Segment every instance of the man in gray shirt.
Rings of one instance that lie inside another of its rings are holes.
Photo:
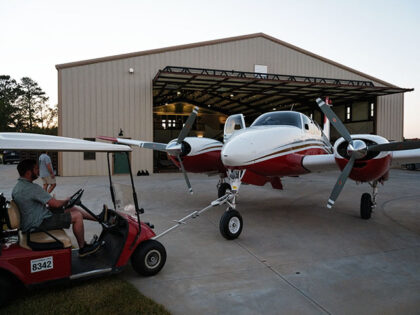
[[[47,153],[46,151],[43,151],[39,158],[39,166],[40,176],[43,182],[43,186],[44,190],[50,193],[53,191],[56,186],[56,181],[54,171],[52,164],[51,159]]]
[[[20,162],[17,167],[20,177],[12,192],[12,196],[19,209],[21,217],[21,228],[23,232],[28,232],[32,230],[49,230],[67,228],[73,223],[73,232],[77,240],[79,247],[79,256],[82,257],[95,252],[100,248],[100,243],[96,241],[92,244],[86,244],[84,237],[84,228],[83,219],[95,220],[93,217],[83,210],[77,207],[73,207],[69,209],[63,210],[69,199],[63,200],[57,200],[39,186],[32,182],[39,177],[39,168],[37,162],[31,159],[27,159]],[[57,209],[52,213],[51,209]]]

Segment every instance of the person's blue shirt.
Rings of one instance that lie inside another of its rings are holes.
[[[44,153],[40,155],[39,160],[39,165],[40,177],[43,178],[50,176],[52,176],[51,175],[47,167],[48,164],[50,164],[52,169],[52,163],[50,157],[46,154]]]
[[[21,228],[23,232],[26,232],[32,228],[39,226],[45,218],[52,216],[52,212],[47,209],[46,205],[52,196],[42,189],[42,187],[34,183],[30,183],[27,179],[20,177],[12,192],[12,197],[19,209],[21,218]]]

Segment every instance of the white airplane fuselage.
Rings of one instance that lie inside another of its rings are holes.
[[[332,149],[331,145],[320,129],[312,122],[305,127],[301,128],[297,126],[285,125],[274,125],[254,126],[234,132],[222,148],[221,157],[224,166],[230,169],[246,169],[263,176],[279,176],[298,175],[308,172],[302,165],[302,160],[305,155],[327,154],[332,153]]]

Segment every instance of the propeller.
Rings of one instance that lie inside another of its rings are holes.
[[[183,150],[184,143],[183,142],[186,137],[190,131],[195,120],[198,112],[199,107],[194,107],[192,112],[188,118],[181,131],[178,137],[176,142],[169,143],[166,148],[166,151],[170,154],[176,156],[180,164],[181,169],[184,175],[185,180],[190,194],[194,194],[187,174],[184,167],[181,157]]]
[[[365,141],[353,139],[347,129],[338,117],[326,103],[317,97],[316,101],[321,110],[327,117],[338,132],[348,143],[347,152],[350,158],[341,173],[332,191],[327,204],[328,209],[332,207],[343,189],[344,185],[352,170],[356,160],[362,159],[370,152],[394,151],[415,149],[420,148],[420,141],[406,142],[394,142],[382,144],[378,144],[367,146]]]
[[[180,164],[180,167],[183,173],[189,192],[193,195],[193,191],[182,161],[182,155],[187,151],[186,144],[183,142],[189,133],[197,116],[199,108],[198,107],[194,107],[192,112],[188,118],[181,131],[176,141],[177,142],[171,142],[167,144],[163,143],[141,141],[137,140],[126,139],[109,137],[103,136],[98,136],[97,138],[105,140],[110,141],[131,145],[137,145],[144,148],[156,150],[165,152],[173,156],[175,156]]]

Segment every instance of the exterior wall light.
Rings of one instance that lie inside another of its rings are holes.
[[[134,69],[133,68],[129,68],[129,73],[132,74],[134,73]]]

